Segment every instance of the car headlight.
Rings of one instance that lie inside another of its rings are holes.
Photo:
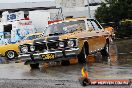
[[[74,45],[74,41],[70,40],[67,42],[67,44],[69,47],[73,47]]]
[[[31,45],[30,47],[30,51],[33,51],[31,52],[35,51],[35,46]]]
[[[59,42],[59,47],[62,47],[60,48],[64,47],[64,42]]]
[[[21,48],[21,52],[24,53],[28,53],[28,47],[25,45],[24,44]]]

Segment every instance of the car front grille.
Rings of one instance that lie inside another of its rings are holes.
[[[49,50],[58,49],[59,45],[58,47],[58,42],[56,41],[50,41],[46,42],[38,42],[34,43],[35,49],[35,51],[40,51],[40,52],[45,50]]]

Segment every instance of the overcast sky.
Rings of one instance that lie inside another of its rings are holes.
[[[53,0],[0,0],[0,3],[12,3],[25,2],[33,2],[46,1],[55,1]]]

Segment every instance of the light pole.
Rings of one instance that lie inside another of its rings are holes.
[[[88,9],[88,18],[92,18],[91,17],[90,11],[89,0],[87,0],[88,7],[87,5]]]

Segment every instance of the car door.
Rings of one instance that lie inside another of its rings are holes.
[[[95,52],[102,49],[104,47],[106,40],[107,39],[103,36],[102,35],[103,30],[104,31],[102,27],[96,20],[92,19],[87,19],[87,27],[88,29],[87,30],[89,31],[89,35],[91,35],[91,38],[89,38],[88,42],[89,40],[89,44],[90,50],[89,48],[90,52]]]

